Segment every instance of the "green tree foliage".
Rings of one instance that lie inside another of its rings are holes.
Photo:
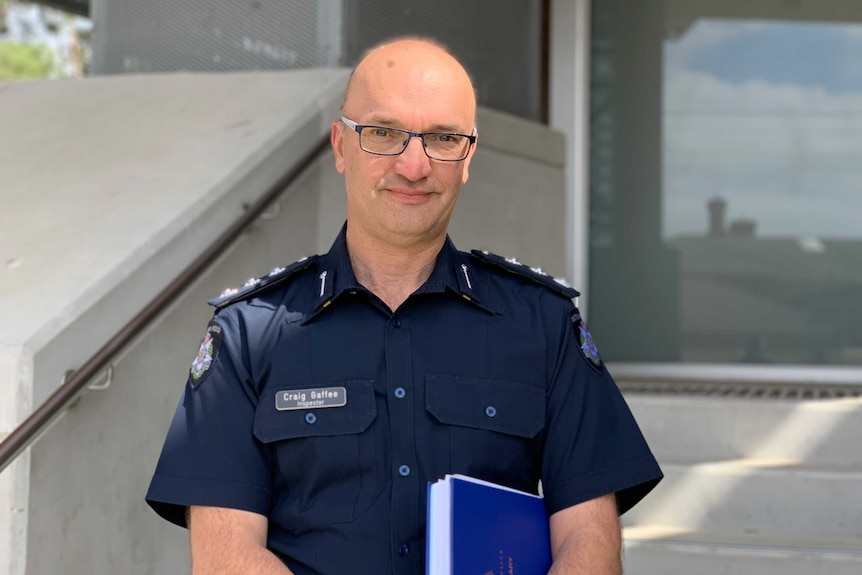
[[[46,46],[39,44],[25,44],[9,41],[2,41],[0,45],[0,80],[12,80],[46,78],[50,76],[55,67],[54,56]]]
[[[3,39],[0,43],[0,81],[5,80],[48,78],[56,68],[53,54],[47,46],[40,44],[25,44]],[[6,21],[7,1],[0,0],[0,34],[6,33]]]

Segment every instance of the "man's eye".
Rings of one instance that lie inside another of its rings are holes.
[[[462,141],[462,137],[457,134],[450,134],[442,133],[440,134],[435,134],[431,137],[430,141],[436,144],[445,145],[449,146],[454,145],[460,144]]]
[[[372,136],[381,138],[385,138],[391,135],[390,130],[383,128],[373,128],[370,130]]]

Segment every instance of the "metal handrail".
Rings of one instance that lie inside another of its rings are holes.
[[[92,378],[108,365],[112,357],[116,355],[136,337],[168,306],[181,295],[191,282],[202,274],[299,176],[328,145],[329,139],[328,133],[304,156],[257,200],[198,257],[73,374],[0,444],[0,473],[46,429],[63,411]]]

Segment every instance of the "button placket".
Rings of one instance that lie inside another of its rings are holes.
[[[405,561],[409,547],[404,547],[412,534],[409,527],[418,521],[418,510],[414,504],[421,480],[415,458],[414,394],[411,393],[414,378],[410,331],[409,309],[398,311],[398,316],[390,318],[386,330],[384,351],[386,380],[384,384],[388,391],[389,433],[393,464],[391,471],[393,478],[391,497],[391,524],[390,541],[393,559],[402,565],[401,569],[408,568],[416,558],[415,553],[410,555],[409,561]]]

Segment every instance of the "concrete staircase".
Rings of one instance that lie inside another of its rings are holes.
[[[626,397],[665,472],[667,478],[640,504],[624,516],[625,566],[626,575],[650,575],[684,573],[703,575],[733,574],[836,575],[862,574],[862,397],[823,400],[751,399],[730,397],[630,394]]]

